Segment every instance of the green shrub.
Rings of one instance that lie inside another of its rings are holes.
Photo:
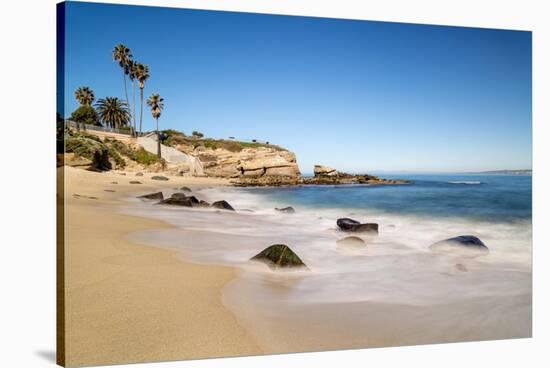
[[[204,137],[204,134],[198,131],[193,131],[192,134],[194,137],[198,137],[200,138]]]
[[[86,158],[92,161],[92,165],[95,169],[103,171],[112,169],[112,166],[109,160],[110,156],[108,147],[101,142],[82,136],[67,136],[65,140],[65,152],[71,152],[78,156]]]
[[[120,154],[114,147],[110,146],[108,149],[109,155],[111,159],[115,162],[116,168],[121,169],[125,168],[126,164],[126,162]]]
[[[75,122],[82,124],[96,125],[100,125],[99,122],[97,113],[93,107],[88,105],[82,105],[75,110],[71,115],[70,119]]]
[[[134,160],[139,163],[145,165],[151,165],[160,162],[160,160],[157,155],[151,153],[147,151],[142,147],[138,148],[140,149],[135,150],[135,158]]]

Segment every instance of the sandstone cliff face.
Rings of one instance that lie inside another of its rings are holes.
[[[226,147],[222,144],[212,147],[212,145],[181,143],[174,147],[187,154],[198,158],[202,164],[205,175],[217,177],[232,178],[254,179],[278,177],[291,178],[299,178],[300,172],[296,160],[295,154],[275,146],[259,145],[255,147],[246,147],[244,148],[232,146]]]

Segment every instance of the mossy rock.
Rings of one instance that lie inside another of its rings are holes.
[[[273,269],[282,268],[308,268],[303,262],[287,245],[281,244],[274,244],[264,250],[255,256],[250,259],[254,261],[258,261],[266,263],[269,267]]]

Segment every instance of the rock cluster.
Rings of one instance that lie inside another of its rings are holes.
[[[309,178],[303,178],[301,181],[302,184],[325,185],[354,184],[367,184],[371,185],[392,184],[407,184],[408,182],[404,180],[392,180],[380,178],[372,175],[364,174],[351,174],[340,172],[333,168],[322,165],[314,165],[314,176]]]
[[[157,192],[138,196],[139,199],[158,200],[157,204],[187,207],[199,207],[206,208],[210,207],[224,210],[235,211],[233,207],[225,200],[217,201],[211,204],[194,196],[188,196],[184,193],[180,192],[173,193],[170,197],[165,199],[162,192]]]

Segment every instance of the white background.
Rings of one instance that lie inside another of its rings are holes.
[[[3,0],[0,13],[0,120],[2,132],[0,139],[0,210],[2,214],[0,225],[0,367],[55,367],[55,143],[54,138],[55,92],[55,0]],[[549,127],[550,11],[545,8],[546,1],[508,0],[451,0],[319,1],[255,0],[211,1],[158,0],[144,1],[110,2],[303,15],[529,30],[533,32],[534,185],[534,338],[530,339],[393,348],[223,359],[141,365],[145,367],[303,367],[313,365],[322,367],[462,367],[548,367],[550,362],[549,316],[550,312],[548,292],[550,288],[549,225]]]

